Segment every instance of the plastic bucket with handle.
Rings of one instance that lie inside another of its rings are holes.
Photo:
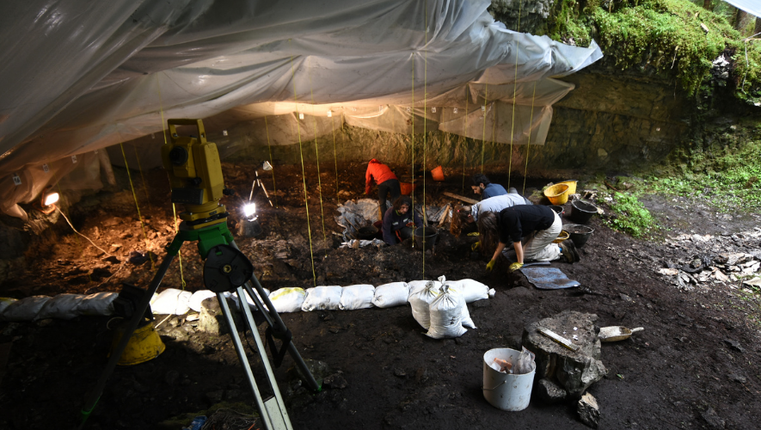
[[[497,371],[489,365],[497,358],[514,363],[519,359],[520,351],[508,348],[496,348],[485,352],[483,360],[483,393],[486,400],[493,406],[506,411],[521,411],[529,405],[535,373],[535,369],[525,374],[510,374]]]

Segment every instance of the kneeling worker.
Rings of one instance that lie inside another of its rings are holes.
[[[401,196],[395,200],[392,206],[385,213],[383,217],[382,230],[384,240],[387,244],[392,245],[402,242],[404,240],[412,237],[414,231],[414,227],[422,227],[423,224],[419,217],[411,209],[412,205],[410,197],[406,196]]]
[[[461,205],[456,211],[451,221],[450,232],[455,236],[459,236],[462,232],[469,233],[476,230],[475,224],[478,220],[478,215],[481,213],[490,212],[497,213],[506,208],[521,205],[533,205],[533,202],[516,193],[510,193],[497,196],[486,199],[472,205]]]
[[[491,260],[487,266],[487,270],[492,270],[499,256],[505,248],[507,244],[512,243],[515,250],[517,262],[512,263],[509,268],[511,272],[520,269],[526,261],[551,261],[563,257],[569,264],[580,260],[573,244],[569,241],[564,241],[559,244],[552,243],[558,236],[562,229],[562,222],[558,214],[547,206],[537,205],[520,205],[504,209],[495,215],[489,212],[483,214],[479,219],[479,230],[489,236],[497,235],[499,241]],[[524,245],[521,241],[521,237],[531,237]]]

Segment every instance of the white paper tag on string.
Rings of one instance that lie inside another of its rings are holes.
[[[13,174],[12,177],[12,179],[15,185],[18,186],[22,184],[21,178],[16,174]]]
[[[49,168],[48,164],[43,164],[42,167],[44,172],[47,173],[49,172]]]
[[[76,155],[72,155],[71,158],[73,164],[76,164],[77,162],[77,157]]]

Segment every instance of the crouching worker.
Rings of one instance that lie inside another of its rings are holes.
[[[511,264],[509,268],[510,273],[520,269],[526,261],[551,261],[563,257],[567,262],[572,263],[580,259],[571,241],[565,241],[560,244],[552,243],[558,236],[562,229],[562,222],[558,214],[547,206],[537,205],[520,205],[504,209],[497,214],[486,212],[479,219],[479,229],[485,236],[484,243],[494,243],[496,235],[498,241],[495,251],[490,261],[487,265],[487,270],[492,271],[497,259],[508,244],[512,243],[515,251],[517,261]],[[527,237],[525,245],[521,241],[521,237]]]
[[[383,238],[386,243],[390,245],[394,245],[412,237],[415,227],[422,227],[423,224],[417,214],[413,214],[411,199],[407,196],[401,196],[395,200],[393,204],[384,214],[382,228]]]
[[[476,225],[480,213],[491,212],[497,213],[506,208],[521,205],[533,205],[533,202],[516,193],[509,193],[486,199],[472,205],[462,205],[458,207],[452,219],[449,232],[458,237],[462,233],[468,234],[477,230]]]
[[[396,199],[401,196],[400,184],[396,176],[388,166],[375,159],[370,159],[366,172],[366,183],[365,192],[368,196],[371,193],[373,180],[378,184],[378,199],[381,217],[386,213],[386,200],[389,195],[392,202]]]

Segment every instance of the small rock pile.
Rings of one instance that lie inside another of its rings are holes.
[[[757,227],[753,231],[727,235],[713,235],[683,234],[666,240],[666,246],[671,252],[664,253],[666,260],[661,262],[664,267],[655,268],[656,272],[668,278],[673,285],[682,290],[689,291],[701,288],[709,288],[713,285],[720,284],[735,288],[742,286],[757,289],[761,287],[761,229]]]

